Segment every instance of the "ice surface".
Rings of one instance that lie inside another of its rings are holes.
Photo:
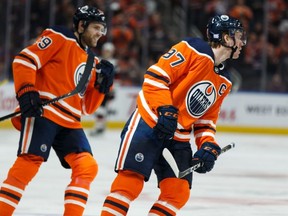
[[[220,156],[212,172],[204,175],[195,173],[193,186],[190,199],[187,204],[177,215],[182,216],[265,216],[288,216],[288,136],[217,133],[217,139],[222,146],[235,141],[236,147]],[[63,169],[52,149],[48,162],[43,164],[38,174],[26,189],[23,197],[14,215],[19,216],[62,216],[64,190],[70,179],[70,170]],[[93,149],[94,155],[99,165],[99,173],[92,185],[90,195],[84,215],[89,216],[96,216],[100,214],[102,204],[109,191],[110,185],[115,176],[113,169],[120,138],[120,130],[112,130],[99,137],[89,137],[90,143]],[[4,180],[9,169],[15,160],[18,144],[18,132],[14,130],[0,130],[0,183]],[[158,190],[154,173],[150,181],[146,183],[142,192],[138,199],[131,204],[128,216],[145,216],[158,196]]]

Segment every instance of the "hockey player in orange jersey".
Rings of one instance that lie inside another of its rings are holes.
[[[0,189],[0,216],[9,216],[13,214],[28,184],[37,173],[42,163],[48,159],[50,150],[54,149],[63,167],[72,169],[71,180],[65,191],[64,202],[64,215],[77,216],[83,215],[88,197],[90,185],[98,172],[98,165],[93,157],[90,145],[81,125],[81,114],[93,114],[101,104],[105,96],[110,90],[113,83],[114,73],[114,67],[110,62],[103,60],[99,61],[95,56],[94,64],[97,69],[93,68],[91,72],[85,88],[82,92],[53,104],[42,106],[42,102],[65,94],[74,89],[81,77],[90,48],[96,47],[99,38],[106,34],[106,21],[103,12],[94,7],[84,6],[77,10],[73,17],[74,31],[61,27],[56,27],[45,29],[35,43],[22,50],[15,58],[13,62],[13,72],[16,95],[21,110],[21,118],[14,118],[13,123],[21,131],[17,158],[10,170]]]
[[[229,74],[225,69],[222,64],[226,59],[238,59],[242,48],[246,43],[245,32],[240,21],[226,15],[220,15],[212,18],[209,22],[207,28],[208,43],[200,38],[187,38],[176,44],[166,53],[162,55],[157,63],[149,67],[144,77],[144,83],[137,99],[137,108],[126,123],[121,135],[121,141],[115,168],[117,175],[111,186],[110,193],[105,199],[102,210],[101,216],[124,215],[128,213],[130,203],[138,197],[141,192],[145,181],[149,180],[152,170],[156,173],[160,194],[147,215],[154,216],[174,216],[186,203],[190,196],[190,190],[192,183],[192,173],[181,179],[177,178],[161,154],[165,147],[169,149],[173,155],[180,170],[185,170],[200,160],[205,164],[195,172],[204,173],[211,171],[217,158],[220,153],[221,149],[215,138],[216,124],[222,102],[231,89],[232,84],[229,78]],[[198,148],[193,156],[190,140],[191,133],[194,134],[194,142]]]

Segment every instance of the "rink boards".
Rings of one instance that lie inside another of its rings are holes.
[[[232,93],[224,100],[217,125],[217,131],[226,132],[262,133],[281,134],[288,134],[288,99],[287,94],[283,94],[240,92]],[[132,113],[136,105],[136,100],[140,87],[126,87],[115,85],[115,99],[108,104],[108,110],[109,114],[108,119],[108,128],[121,128]],[[3,116],[12,113],[17,105],[17,102],[15,96],[13,83],[6,83],[0,87],[0,116]],[[82,121],[85,128],[93,127],[94,123],[93,115],[89,116],[83,116]],[[0,122],[0,127],[3,128],[11,127],[10,119],[9,121]]]

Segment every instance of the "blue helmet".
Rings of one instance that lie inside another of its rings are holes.
[[[207,36],[209,41],[211,42],[215,42],[222,43],[222,34],[224,33],[229,34],[232,38],[237,30],[243,33],[242,43],[246,44],[246,35],[243,26],[239,20],[228,16],[229,15],[215,15],[209,22],[207,26]]]
[[[92,6],[84,5],[86,6],[80,7],[78,8],[73,17],[73,21],[75,29],[79,28],[78,27],[79,22],[82,20],[84,21],[84,27],[86,27],[88,26],[90,22],[97,22],[101,23],[104,27],[105,31],[105,33],[102,34],[106,34],[106,23],[106,19],[103,12],[95,7],[90,7]]]

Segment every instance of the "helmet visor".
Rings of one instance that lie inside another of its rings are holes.
[[[241,40],[241,41],[244,47],[247,43],[247,35],[245,30],[241,29],[230,29],[229,32],[229,36],[239,40]]]
[[[107,29],[106,25],[104,25],[101,23],[97,24],[99,25],[95,25],[95,27],[94,27],[97,31],[103,35],[106,35],[107,31]]]
[[[104,23],[92,21],[93,22],[86,22],[85,25],[88,26],[89,24],[89,28],[93,28],[94,31],[102,35],[103,36],[104,34],[105,36],[107,32],[107,28],[105,24]]]

